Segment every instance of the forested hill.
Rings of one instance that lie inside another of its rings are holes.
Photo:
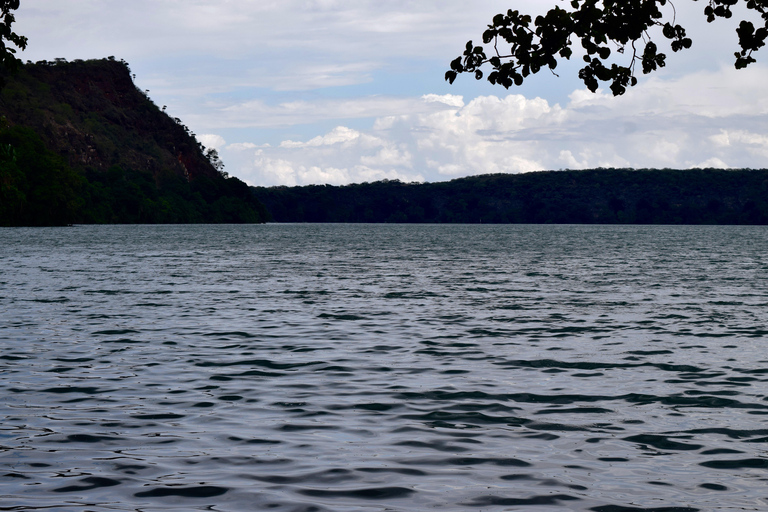
[[[266,206],[275,221],[282,222],[532,223],[659,224],[768,224],[768,170],[730,170],[708,169],[670,170],[595,169],[574,171],[551,171],[520,174],[498,174],[469,177],[441,183],[409,184],[393,180],[344,186],[254,187],[253,192]]]
[[[181,120],[172,118],[150,100],[147,94],[135,86],[127,63],[110,59],[68,62],[61,60],[25,64],[18,73],[5,77],[7,84],[0,92],[0,225],[54,225],[79,223],[263,222],[267,212],[242,181],[226,175],[215,157],[210,158]]]

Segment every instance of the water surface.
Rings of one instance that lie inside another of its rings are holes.
[[[0,230],[0,510],[121,511],[210,510],[340,511],[513,510],[675,511],[764,510],[768,507],[768,359],[765,348],[768,321],[768,229],[760,227],[337,225],[259,225],[255,226],[115,226]]]

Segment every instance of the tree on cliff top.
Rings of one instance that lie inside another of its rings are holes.
[[[0,68],[13,71],[18,67],[21,61],[15,56],[17,49],[24,50],[27,45],[27,38],[14,33],[12,29],[12,25],[15,21],[15,17],[12,11],[18,9],[20,4],[20,0],[0,0]],[[4,83],[0,75],[0,86]]]
[[[451,62],[451,68],[444,77],[452,84],[459,73],[472,72],[479,81],[484,77],[483,68],[488,64],[492,70],[487,77],[489,82],[509,88],[513,85],[521,85],[526,77],[548,67],[554,74],[559,58],[571,59],[573,39],[579,40],[585,52],[583,58],[586,64],[579,72],[579,77],[593,93],[597,90],[599,81],[609,82],[612,93],[617,96],[623,94],[628,86],[637,85],[636,66],[639,61],[644,75],[665,66],[666,55],[660,52],[649,31],[658,27],[675,52],[692,47],[692,40],[687,37],[685,28],[676,23],[676,12],[671,0],[571,0],[567,9],[556,6],[542,16],[532,17],[513,10],[495,16],[483,35],[483,44],[492,46],[490,51],[469,41],[463,54]],[[735,55],[735,68],[741,69],[756,61],[751,55],[764,45],[768,34],[768,0],[705,0],[704,14],[710,24],[717,18],[729,18],[733,16],[732,8],[740,3],[760,15],[762,26],[756,28],[751,21],[742,20],[736,30],[740,49]],[[628,54],[628,66],[607,62],[614,51],[620,54]],[[501,48],[510,45],[508,52]]]

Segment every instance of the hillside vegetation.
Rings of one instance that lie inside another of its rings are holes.
[[[440,183],[404,183],[397,181],[385,181],[344,186],[256,187],[253,192],[266,206],[276,222],[522,223],[635,224],[768,224],[768,170],[731,170],[707,169],[669,170],[593,169],[576,171],[551,171],[520,174],[499,174],[468,177]]]
[[[243,182],[220,171],[206,155],[192,133],[177,119],[171,118],[134,85],[127,63],[110,59],[68,62],[61,60],[24,65],[17,74],[5,77],[7,84],[0,92],[0,225],[59,225],[75,223],[139,223],[264,222],[266,211]]]

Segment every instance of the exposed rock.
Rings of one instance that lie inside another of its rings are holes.
[[[7,86],[0,95],[0,112],[10,125],[22,125],[34,129],[43,139],[48,148],[63,157],[74,168],[105,171],[116,164],[127,169],[152,173],[156,177],[162,171],[171,171],[192,180],[200,176],[216,177],[218,173],[205,156],[201,146],[180,120],[171,118],[134,85],[127,62],[110,59],[67,62],[61,60],[24,65],[18,74],[9,78]]]

